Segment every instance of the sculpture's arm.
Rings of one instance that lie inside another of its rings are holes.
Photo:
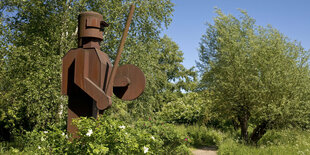
[[[87,68],[89,68],[89,57],[88,52],[81,51],[77,53],[76,57],[75,70],[75,74],[74,83],[77,85],[86,93],[92,98],[96,101],[96,105],[99,110],[101,110],[105,109],[111,105],[111,101],[110,97],[106,95],[104,91],[95,83],[90,79],[88,77],[88,73]]]
[[[86,77],[84,77],[84,86],[83,90],[91,97],[96,101],[96,105],[99,110],[103,110],[111,106],[112,102],[110,97],[106,95],[104,91],[88,78]]]
[[[81,51],[81,49],[78,49],[70,51],[63,57],[63,61],[62,70],[63,68],[62,77],[62,94],[67,94],[68,92],[67,88],[68,82],[69,69],[71,65],[73,65],[74,62],[74,83],[79,87],[86,93],[96,101],[97,109],[101,110],[105,109],[111,105],[111,101],[110,97],[106,95],[104,91],[93,82],[87,77],[87,73],[84,72],[84,68],[89,66],[87,65],[89,64],[84,64],[85,62],[85,58],[84,60],[85,54],[84,56],[85,52]]]
[[[68,87],[68,76],[69,68],[72,64],[76,57],[76,51],[69,51],[62,59],[62,82],[61,91],[63,95],[67,95]]]

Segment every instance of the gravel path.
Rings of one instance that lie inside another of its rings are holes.
[[[216,148],[209,147],[205,147],[203,148],[198,148],[192,151],[193,154],[196,155],[217,155],[217,153]]]

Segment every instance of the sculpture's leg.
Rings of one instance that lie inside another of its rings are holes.
[[[74,77],[75,67],[75,62],[73,62],[69,68],[68,73],[68,94],[69,98],[68,109],[68,117],[67,128],[68,132],[72,134],[73,138],[79,137],[76,134],[77,130],[76,126],[72,124],[72,120],[75,118],[84,117],[92,117],[93,115],[93,109],[92,102],[93,104],[93,99],[78,86],[74,83]]]

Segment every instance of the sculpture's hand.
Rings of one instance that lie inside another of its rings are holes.
[[[105,94],[101,97],[100,98],[96,103],[96,105],[99,110],[103,110],[111,106],[112,104],[112,102],[111,97],[107,96]]]
[[[107,108],[112,105],[111,98],[98,86],[88,78],[84,78],[84,87],[82,89],[91,97],[96,101],[96,105],[99,110],[103,110]]]

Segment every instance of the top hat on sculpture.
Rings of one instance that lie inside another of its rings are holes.
[[[80,14],[78,19],[79,23],[78,30],[78,48],[71,49],[63,58],[62,71],[62,94],[69,95],[67,130],[76,137],[74,133],[78,130],[72,123],[72,118],[77,118],[82,116],[87,117],[93,117],[95,118],[112,104],[111,98],[113,93],[119,98],[125,100],[133,100],[140,96],[144,90],[145,86],[145,78],[143,72],[137,67],[133,65],[123,65],[118,68],[118,65],[125,42],[130,23],[134,10],[134,5],[132,5],[126,24],[113,67],[107,54],[101,51],[100,50],[100,43],[103,39],[102,33],[108,25],[103,19],[101,14],[94,12],[84,12]]]

